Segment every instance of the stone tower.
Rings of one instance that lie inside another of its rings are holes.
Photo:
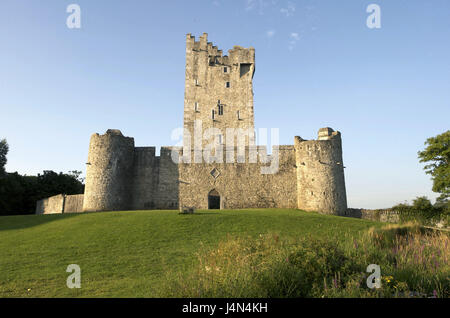
[[[307,211],[315,211],[326,214],[344,215],[347,209],[347,205],[342,154],[341,134],[328,127],[319,129],[318,140],[304,140],[300,137],[295,137],[296,167],[297,165],[297,190],[298,208]]]
[[[205,140],[198,146],[202,147],[219,134],[218,139],[223,145],[226,140],[226,128],[239,128],[254,131],[253,89],[252,82],[255,69],[255,51],[253,47],[248,49],[237,46],[228,51],[228,55],[222,55],[222,51],[206,40],[208,34],[204,33],[197,42],[192,34],[187,34],[186,47],[185,97],[184,102],[184,128],[189,131],[190,136],[184,136],[184,145],[189,144],[193,149],[194,145],[194,125],[198,134],[204,134],[209,128],[216,128],[221,129],[217,133],[213,131],[211,139]],[[254,137],[248,137],[245,141],[247,145],[254,143]],[[236,146],[237,141],[233,138]]]
[[[134,150],[134,139],[129,137],[124,137],[119,130],[109,129],[104,135],[94,134],[91,137],[88,158],[86,175],[85,192],[83,206],[83,211],[103,211],[124,210],[129,209],[131,201],[131,184],[133,172]]]

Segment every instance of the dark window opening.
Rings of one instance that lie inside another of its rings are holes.
[[[226,88],[230,88],[230,82],[226,82]]]
[[[214,65],[219,64],[219,60],[217,56],[209,56],[209,66],[216,66]]]
[[[240,65],[240,77],[244,76],[246,74],[250,71],[250,68],[252,64],[248,63],[243,63],[241,64]]]

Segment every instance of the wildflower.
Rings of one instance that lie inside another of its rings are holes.
[[[435,258],[434,261],[435,271],[437,271],[439,267],[439,264],[437,260]]]
[[[208,272],[212,271],[210,270],[212,269],[208,266],[205,266],[205,270]]]
[[[27,291],[30,292],[31,290],[31,288],[28,288]]]
[[[337,279],[335,278],[334,277],[332,281],[335,288],[338,288]]]

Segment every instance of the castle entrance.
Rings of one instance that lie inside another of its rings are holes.
[[[214,189],[210,191],[208,195],[208,209],[220,209],[220,196],[218,192]]]

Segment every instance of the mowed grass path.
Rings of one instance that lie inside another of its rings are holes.
[[[54,215],[8,216],[0,218],[0,297],[157,297],[159,288],[164,283],[166,271],[188,271],[195,263],[197,259],[196,252],[202,249],[209,249],[228,236],[256,236],[266,233],[276,233],[283,237],[326,237],[342,240],[357,236],[370,227],[382,224],[369,221],[342,217],[328,216],[291,209],[248,209],[242,210],[200,211],[193,215],[181,215],[176,211],[133,211]],[[69,264],[78,264],[81,268],[81,289],[68,289],[65,281],[70,273],[66,273],[66,269]]]

